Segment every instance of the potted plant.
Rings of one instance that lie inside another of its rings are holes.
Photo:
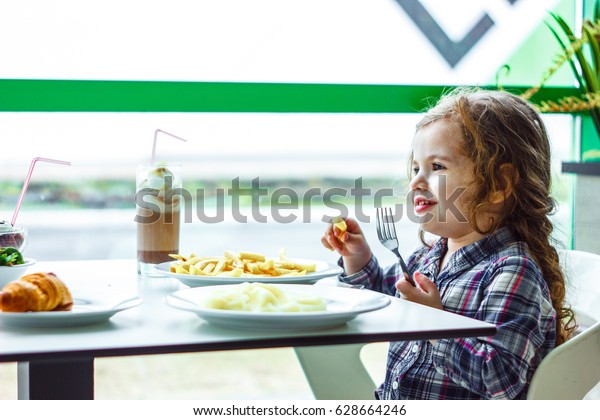
[[[577,82],[579,91],[579,96],[564,97],[557,101],[541,101],[537,107],[542,112],[566,112],[576,114],[582,114],[590,120],[593,128],[589,134],[595,137],[596,146],[583,152],[581,158],[582,162],[599,162],[591,166],[599,168],[598,175],[600,175],[600,14],[599,1],[596,0],[591,19],[584,19],[580,36],[578,37],[562,17],[552,12],[550,14],[558,29],[549,24],[548,26],[561,48],[561,54],[557,57],[553,66],[546,71],[538,85],[527,90],[521,95],[527,99],[531,99],[540,89],[563,65],[568,63]],[[568,172],[570,166],[567,162],[563,167],[563,171]]]
[[[580,36],[576,35],[562,17],[550,11],[553,25],[547,24],[560,47],[561,52],[551,68],[547,70],[538,86],[532,87],[521,95],[528,99],[532,98],[550,77],[563,65],[568,63],[577,82],[579,95],[566,97],[555,101],[542,101],[537,106],[541,112],[565,112],[582,115],[582,137],[585,141],[585,146],[579,162],[562,162],[562,172],[576,174],[575,181],[573,239],[574,248],[600,254],[600,225],[596,222],[600,199],[596,193],[600,188],[600,13],[599,0],[595,0],[592,17],[584,20]]]

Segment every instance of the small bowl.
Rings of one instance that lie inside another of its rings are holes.
[[[27,243],[28,232],[26,228],[16,226],[7,231],[5,230],[0,230],[0,247],[13,247],[17,249],[22,252],[25,247]]]
[[[29,267],[33,266],[36,262],[36,260],[28,258],[24,258],[24,262],[25,263],[11,266],[0,266],[0,289],[4,287],[7,284],[13,281],[18,279],[23,276]]]

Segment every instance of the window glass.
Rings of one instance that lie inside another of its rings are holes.
[[[366,223],[372,223],[374,195],[380,190],[385,203],[403,202],[407,186],[407,159],[419,114],[241,114],[65,113],[5,113],[0,116],[5,144],[14,145],[9,153],[0,156],[3,171],[0,207],[4,219],[10,219],[31,159],[36,155],[73,162],[71,167],[41,162],[37,164],[17,222],[31,229],[30,252],[65,259],[74,258],[134,257],[135,246],[134,199],[136,165],[149,162],[155,129],[159,128],[187,139],[186,143],[161,134],[157,138],[157,159],[184,164],[184,187],[192,193],[194,208],[182,230],[182,239],[188,252],[199,248],[264,247],[275,253],[281,247],[292,247],[297,253],[310,252],[314,257],[331,258],[331,254],[320,246],[319,240],[324,227],[321,217],[338,215],[341,205],[353,216],[364,214]],[[572,117],[564,115],[545,115],[554,148],[554,188],[561,208],[555,217],[560,225],[556,232],[565,246],[569,244],[570,209],[568,204],[570,177],[560,174],[560,162],[570,158]],[[226,195],[238,183],[240,188],[251,189],[253,181],[269,195],[259,196],[260,209],[253,213],[251,198],[242,199],[240,213],[248,218],[244,223],[234,217],[231,200],[220,206],[216,197],[220,188]],[[406,216],[399,221],[404,252],[409,252],[418,244],[415,225]],[[340,205],[328,204],[321,198],[306,195],[316,187],[319,194],[338,193],[332,200]],[[116,236],[104,242],[93,236],[89,229],[110,232]],[[56,247],[54,241],[61,234],[67,234],[69,248]],[[300,201],[286,209],[290,190],[294,191]],[[366,198],[358,199],[352,190],[367,188]],[[204,198],[205,207],[200,216],[196,207],[199,197]],[[372,241],[377,243],[373,224],[366,228]],[[280,198],[275,203],[271,197],[276,190]],[[221,210],[222,219],[215,219]]]
[[[543,22],[548,12],[558,5],[561,13],[569,18],[573,8],[571,1],[548,0],[490,1],[454,0],[448,3],[435,0],[201,0],[172,0],[168,2],[148,0],[56,1],[24,0],[17,2],[4,2],[2,9],[0,78],[231,81],[406,84],[493,84],[497,71],[505,64],[511,64],[511,75],[502,77],[504,82],[532,85],[552,62],[552,51],[558,51],[558,47]]]
[[[59,0],[52,2],[27,0],[3,3],[0,51],[2,58],[0,78],[279,82],[397,84],[494,84],[499,69],[508,62],[510,74],[500,73],[503,84],[535,84],[552,59],[556,45],[543,21],[552,7],[571,18],[573,6],[570,1],[506,1],[360,0],[298,1],[258,0],[87,1]],[[161,129],[188,139],[187,144],[162,135],[158,137],[157,152],[159,159],[184,163],[184,180],[192,190],[214,191],[231,186],[236,177],[246,187],[257,177],[271,190],[288,187],[297,190],[344,188],[349,193],[359,180],[373,192],[390,187],[400,197],[406,189],[406,162],[417,114],[131,113],[4,113],[0,114],[0,132],[5,150],[0,156],[3,171],[0,204],[3,219],[10,219],[31,159],[36,156],[72,161],[72,168],[38,163],[18,221],[31,228],[30,252],[41,258],[97,258],[134,256],[133,196],[135,165],[149,161],[155,129]],[[222,223],[201,223],[196,216],[182,233],[182,248],[189,252],[209,245],[215,250],[245,245],[247,249],[293,247],[291,254],[331,259],[331,255],[319,245],[323,215],[331,210],[311,200],[311,215],[300,213],[294,223],[238,223],[230,213]],[[570,117],[549,116],[557,141],[556,173],[571,137]],[[414,225],[406,218],[401,220],[403,253],[410,252],[417,244]],[[115,235],[100,241],[93,233],[103,229]],[[562,199],[569,195],[563,181],[555,183]],[[571,82],[568,76],[560,76],[551,83]],[[70,244],[67,248],[54,246],[56,240]],[[273,238],[268,245],[257,242],[264,237]],[[564,204],[559,217],[568,221]],[[56,235],[69,232],[63,240]]]

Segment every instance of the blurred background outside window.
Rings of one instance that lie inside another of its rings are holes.
[[[532,85],[548,66],[554,42],[542,21],[553,7],[569,17],[573,2],[518,0],[476,2],[465,0],[451,2],[394,0],[279,1],[275,0],[161,1],[27,1],[2,3],[0,78],[19,79],[136,80],[435,85]],[[216,189],[230,188],[234,178],[248,188],[255,177],[271,193],[278,188],[291,188],[300,195],[310,188],[345,188],[349,193],[345,203],[352,215],[360,203],[366,214],[372,214],[372,199],[356,204],[349,195],[358,178],[370,191],[392,187],[401,202],[406,192],[406,162],[419,114],[277,113],[124,113],[0,112],[0,134],[3,143],[0,209],[3,219],[10,219],[31,158],[39,156],[72,161],[73,167],[38,164],[17,222],[30,229],[29,256],[40,259],[134,258],[134,167],[149,160],[154,132],[159,128],[190,140],[186,143],[159,136],[157,159],[184,164],[184,187],[193,192],[204,189],[206,214],[216,211]],[[286,246],[289,254],[312,258],[335,258],[319,244],[323,214],[334,215],[338,212],[312,199],[309,221],[300,209],[280,212],[299,216],[294,223],[258,222],[238,223],[227,210],[224,223],[202,224],[197,217],[182,227],[182,252],[210,253],[241,247],[271,254]],[[546,116],[555,150],[556,170],[555,193],[561,205],[557,215],[559,239],[569,246],[569,181],[559,174],[559,162],[571,156],[572,120],[571,116]],[[416,228],[405,216],[399,223],[404,253],[417,246]],[[270,216],[270,198],[262,197],[263,214]],[[570,83],[568,74],[553,78],[553,83]],[[508,63],[510,71],[501,70]]]

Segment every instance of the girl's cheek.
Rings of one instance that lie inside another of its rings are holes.
[[[431,177],[428,181],[429,186],[429,190],[433,193],[438,200],[443,197],[445,193],[444,191],[440,191],[440,184],[438,179],[434,177]]]

